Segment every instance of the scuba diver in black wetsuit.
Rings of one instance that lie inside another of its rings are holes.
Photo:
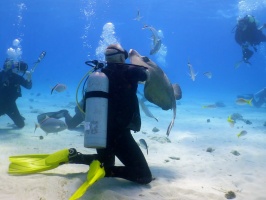
[[[17,98],[22,96],[21,90],[21,86],[27,89],[32,89],[31,72],[27,71],[28,67],[26,63],[22,61],[16,62],[10,59],[7,59],[3,65],[3,69],[0,73],[0,116],[6,114],[10,117],[18,128],[23,128],[25,125],[25,121],[24,123],[25,118],[21,116],[16,103]],[[23,75],[22,76],[17,73],[23,73]],[[26,79],[22,77],[26,74]]]
[[[75,149],[71,149],[71,155],[69,155],[69,163],[84,164],[90,164],[93,160],[97,159],[103,164],[105,172],[105,177],[118,177],[142,184],[147,184],[152,181],[152,176],[145,158],[142,152],[132,136],[130,131],[139,132],[141,125],[141,121],[137,96],[136,94],[139,81],[143,82],[149,78],[149,73],[145,67],[131,65],[124,63],[128,56],[127,52],[118,44],[108,46],[105,52],[105,57],[107,62],[107,66],[101,70],[105,73],[109,80],[108,116],[107,129],[107,146],[103,149],[97,149],[97,154],[91,155],[84,155],[75,151]],[[114,166],[115,162],[115,155],[125,166]]]
[[[242,47],[242,52],[243,58],[242,58],[245,63],[251,64],[249,61],[253,54],[253,51],[249,49],[249,46],[253,47],[253,48],[256,53],[257,49],[256,46],[260,44],[262,42],[266,42],[266,35],[263,34],[262,29],[266,28],[266,24],[265,24],[261,27],[258,28],[254,16],[248,15],[245,16],[245,17],[238,20],[235,31],[235,39],[238,44]]]
[[[73,147],[69,151],[69,163],[90,165],[93,160],[99,160],[104,167],[105,173],[105,177],[117,177],[144,184],[146,184],[152,181],[152,176],[148,165],[142,152],[132,136],[130,131],[139,132],[141,126],[141,122],[138,99],[136,94],[139,81],[143,82],[149,78],[149,73],[145,67],[140,66],[136,66],[129,64],[125,64],[128,54],[118,43],[107,47],[105,55],[107,66],[101,70],[109,79],[108,115],[107,130],[107,146],[103,149],[97,149],[97,154],[82,154],[78,152]],[[73,129],[84,120],[85,116],[77,107],[75,108],[76,114],[72,119],[67,110],[61,110],[57,112],[50,112],[41,114],[37,117],[38,121],[44,120],[46,116],[56,118],[60,118],[64,117],[67,125],[69,129]],[[115,162],[115,155],[125,166],[114,166]],[[84,99],[79,104],[81,108],[83,106]]]

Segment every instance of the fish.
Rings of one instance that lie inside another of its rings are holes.
[[[134,20],[138,21],[142,20],[140,19],[144,17],[140,15],[140,11],[138,10],[136,18],[134,18]]]
[[[242,115],[238,113],[234,113],[231,115],[231,119],[235,121],[239,120],[243,121],[244,119]]]
[[[222,107],[221,108],[226,106],[223,102],[219,101],[214,104],[218,107]]]
[[[57,133],[59,132],[67,129],[67,126],[65,122],[64,121],[46,116],[46,118],[39,123],[37,124],[35,124],[35,128],[34,133],[38,127],[42,129],[46,134],[51,133]]]
[[[234,127],[235,122],[236,121],[232,119],[231,114],[227,119],[227,120],[231,127]]]
[[[225,104],[223,102],[217,101],[219,102],[215,102],[214,104],[203,105],[202,108],[220,108],[225,107]]]
[[[52,88],[51,93],[52,95],[53,91],[61,92],[65,91],[67,87],[66,86],[65,84],[58,84],[60,83],[57,84]]]
[[[243,130],[241,132],[237,134],[237,136],[238,138],[247,134],[247,131]]]
[[[217,105],[215,104],[208,104],[210,105],[205,105],[201,107],[203,108],[217,108]]]
[[[140,139],[139,142],[141,147],[142,147],[147,150],[147,156],[148,154],[148,147],[146,141],[144,139]]]
[[[148,29],[152,32],[152,36],[153,44],[152,49],[150,51],[150,55],[156,54],[160,49],[161,47],[161,43],[162,45],[161,39],[158,35],[158,33],[156,29],[151,26],[145,25],[144,25],[142,29]]]
[[[210,72],[206,72],[202,74],[204,75],[208,78],[211,79],[212,77],[212,73]]]
[[[191,77],[192,81],[195,81],[197,73],[196,75],[194,71],[194,70],[190,62],[188,61],[187,65],[189,69],[189,76]]]
[[[234,66],[235,69],[239,68],[240,64],[244,61],[243,60],[239,60],[241,61],[236,62]]]
[[[145,82],[144,89],[144,97],[150,102],[158,106],[164,110],[167,110],[172,109],[173,111],[173,116],[171,121],[167,129],[166,135],[169,136],[171,130],[174,124],[174,123],[176,116],[176,100],[175,93],[173,87],[173,86],[167,76],[159,66],[147,57],[143,56],[140,55],[136,50],[132,49],[130,49],[129,54],[130,62],[135,65],[142,66],[146,67],[148,70],[150,74],[150,79]]]
[[[239,98],[237,98],[236,103],[239,105],[244,105],[248,104],[248,105],[252,106],[252,102],[253,98],[249,99]]]

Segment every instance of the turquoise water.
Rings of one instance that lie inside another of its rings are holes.
[[[181,156],[181,160],[189,154],[188,165],[185,161],[176,172],[196,183],[202,176],[197,167],[206,168],[202,163],[210,164],[210,160],[206,161],[205,149],[212,146],[221,164],[212,161],[210,170],[219,181],[208,179],[210,189],[213,183],[217,189],[223,184],[223,177],[228,177],[227,171],[240,175],[233,177],[244,189],[237,194],[241,197],[251,194],[253,188],[259,188],[256,192],[257,199],[265,199],[265,194],[259,193],[264,190],[265,178],[258,175],[265,165],[265,105],[258,109],[247,105],[239,106],[235,104],[236,96],[240,94],[248,94],[256,92],[266,86],[266,48],[265,43],[260,45],[250,61],[253,65],[241,64],[236,70],[235,65],[242,57],[241,49],[235,41],[233,30],[238,18],[250,14],[254,15],[260,24],[266,23],[266,0],[246,0],[241,1],[233,0],[217,1],[207,0],[203,1],[189,0],[185,1],[175,0],[166,1],[158,0],[140,0],[130,1],[104,0],[100,1],[94,0],[89,1],[83,0],[1,0],[0,5],[0,62],[4,63],[5,59],[9,57],[25,61],[32,67],[42,51],[46,51],[46,56],[39,64],[33,74],[33,87],[30,91],[22,89],[23,97],[18,100],[21,113],[26,119],[26,127],[22,130],[10,130],[12,122],[5,115],[0,118],[1,139],[4,155],[1,161],[6,162],[1,168],[3,179],[7,177],[8,157],[13,154],[28,153],[50,153],[62,148],[76,147],[84,151],[82,133],[68,130],[57,135],[53,134],[46,136],[44,132],[38,129],[37,134],[33,133],[36,116],[39,112],[67,109],[73,114],[76,89],[81,78],[90,68],[83,63],[92,59],[103,59],[103,50],[109,43],[118,42],[127,50],[131,48],[136,49],[140,54],[148,56],[162,68],[172,82],[180,85],[183,92],[183,97],[177,106],[177,117],[170,137],[172,144],[165,150],[169,156]],[[160,118],[158,123],[143,115],[143,131],[150,133],[147,137],[140,133],[135,134],[138,139],[144,137],[151,147],[149,151],[149,161],[154,176],[159,178],[159,183],[155,182],[152,189],[143,189],[144,193],[151,194],[156,193],[156,186],[167,189],[169,181],[180,181],[178,190],[183,186],[183,180],[177,176],[173,178],[158,166],[164,165],[165,155],[161,149],[162,145],[148,138],[152,133],[151,129],[155,126],[162,130],[159,134],[164,135],[172,116],[171,111],[166,112],[149,104],[151,110],[156,117]],[[153,26],[157,31],[162,39],[162,47],[156,55],[149,55],[152,44],[151,31],[141,28],[145,25]],[[239,121],[234,128],[230,127],[226,120],[229,115],[235,113],[239,113],[254,123],[249,125]],[[67,90],[63,93],[50,95],[51,88],[58,83],[67,84]],[[202,105],[209,105],[218,101],[223,102],[227,107],[214,109],[203,109]],[[197,74],[195,82],[190,79],[187,64],[189,60]],[[235,148],[239,149],[244,158],[238,160],[229,153]],[[249,133],[238,140],[236,136],[244,127]],[[253,187],[249,187],[248,181],[243,181],[242,177],[251,175]],[[172,169],[177,169],[178,161],[171,161],[168,166]],[[23,187],[23,178],[16,188],[11,180],[9,184],[16,189]],[[216,165],[222,165],[229,160],[221,173]],[[213,78],[209,79],[203,75],[204,72],[211,72]],[[40,141],[35,135],[45,135],[45,140]],[[174,195],[177,190],[173,185],[170,194]],[[135,20],[139,11],[141,17],[139,21]],[[66,142],[60,137],[67,137],[71,142]],[[196,196],[202,196],[201,187]],[[188,186],[184,189],[198,190]],[[74,191],[74,186],[69,183],[69,187]],[[194,180],[193,173],[200,178]],[[141,193],[142,189],[132,186]],[[51,182],[57,176],[50,176]],[[230,187],[238,191],[240,187]],[[65,196],[69,197],[73,191],[71,191]],[[34,147],[22,148],[34,144]],[[120,193],[120,184],[116,192]],[[70,173],[67,167],[64,172]],[[210,118],[210,123],[205,122]],[[49,148],[45,152],[47,144]],[[207,169],[204,175],[208,175]],[[166,182],[160,182],[160,178]],[[223,192],[220,196],[223,200]],[[54,190],[50,189],[51,195]]]
[[[184,93],[204,93],[208,95],[218,92],[223,94],[236,93],[252,93],[265,86],[265,65],[266,61],[265,44],[260,45],[258,52],[251,59],[252,66],[243,64],[236,70],[233,65],[243,57],[240,48],[234,40],[234,36],[232,32],[238,17],[242,17],[247,14],[253,14],[261,25],[266,21],[265,15],[266,1],[226,1],[222,2],[208,1],[202,3],[195,1],[170,1],[166,3],[162,1],[113,1],[109,0],[101,1],[70,0],[66,1],[61,0],[55,1],[19,1],[0,1],[1,22],[0,51],[2,64],[5,59],[9,48],[17,48],[12,45],[13,39],[19,39],[21,51],[19,58],[26,61],[31,67],[42,51],[47,51],[47,56],[37,68],[33,78],[34,88],[47,87],[47,83],[53,86],[55,82],[67,82],[69,86],[75,87],[82,76],[88,69],[84,62],[90,59],[102,59],[102,51],[108,42],[119,41],[125,49],[134,48],[143,55],[149,56],[150,49],[152,44],[150,31],[142,28],[144,24],[152,26],[162,34],[162,48],[160,52],[149,57],[164,69],[172,82],[178,82],[183,89]],[[189,77],[187,65],[188,59],[198,74],[194,83]],[[213,78],[209,80],[202,74],[207,71],[212,71]],[[142,17],[139,21],[133,20],[139,11]],[[104,26],[110,21],[114,26]]]

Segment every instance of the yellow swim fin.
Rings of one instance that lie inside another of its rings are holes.
[[[57,167],[61,164],[65,163],[69,161],[69,151],[68,149],[64,149],[51,154],[37,154],[27,155],[13,156],[9,157],[10,162],[11,162],[9,166],[8,173],[17,175],[30,174],[44,171],[52,169]]]
[[[89,169],[87,177],[87,181],[82,184],[70,198],[69,200],[74,200],[78,199],[83,196],[87,189],[91,186],[97,181],[104,177],[105,176],[105,172],[103,167],[101,167],[101,163],[97,160],[94,160],[91,164]]]

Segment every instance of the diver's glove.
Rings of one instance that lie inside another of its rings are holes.
[[[26,74],[26,79],[29,83],[31,81],[32,77],[32,72],[30,71],[26,71],[25,76]]]
[[[147,76],[146,82],[147,81],[151,80],[150,79],[150,71],[149,73],[148,69],[145,71]]]

